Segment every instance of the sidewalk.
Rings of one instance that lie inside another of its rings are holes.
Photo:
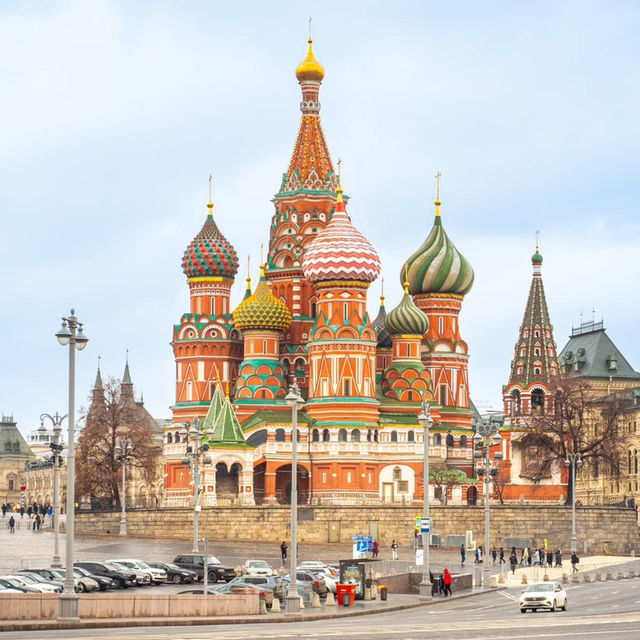
[[[288,616],[283,613],[237,617],[191,617],[116,619],[115,618],[82,620],[78,623],[62,623],[55,620],[0,620],[0,631],[56,630],[67,629],[172,626],[191,625],[195,626],[208,625],[273,623],[283,623],[342,618],[405,610],[419,607],[434,606],[454,600],[466,598],[495,590],[475,587],[470,590],[462,591],[446,598],[438,597],[428,602],[421,602],[416,595],[406,594],[390,594],[388,600],[356,601],[352,607],[327,607],[323,605],[319,608],[305,608],[299,616]]]

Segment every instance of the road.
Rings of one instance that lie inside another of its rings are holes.
[[[84,638],[94,640],[211,640],[242,640],[252,638],[263,640],[337,638],[400,640],[428,639],[447,640],[529,640],[551,638],[555,640],[638,640],[640,636],[640,580],[625,580],[620,582],[568,585],[568,611],[520,614],[517,600],[521,590],[496,591],[460,600],[442,601],[432,605],[401,611],[338,619],[289,623],[251,623],[240,625],[161,627],[96,630],[70,630],[39,632],[6,632],[2,634],[3,640],[60,640]]]

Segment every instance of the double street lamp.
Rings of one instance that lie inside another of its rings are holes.
[[[304,400],[301,395],[296,381],[291,386],[285,400],[292,410],[292,419],[291,438],[292,452],[291,475],[291,553],[290,582],[287,594],[286,608],[285,615],[300,615],[300,598],[297,589],[297,512],[298,500],[297,477],[297,444],[298,422],[298,411],[304,406]]]
[[[424,500],[423,515],[426,522],[430,523],[430,509],[429,500],[430,496],[429,485],[429,429],[433,425],[434,421],[430,413],[430,406],[427,402],[423,402],[421,412],[418,416],[417,420],[424,430],[423,438],[424,448],[423,474]],[[432,587],[430,575],[430,534],[431,528],[429,523],[429,533],[422,533],[423,551],[423,577],[420,586],[419,600],[432,600]]]
[[[571,553],[577,552],[577,541],[576,518],[576,498],[575,494],[576,474],[576,464],[578,467],[582,465],[582,461],[580,452],[576,453],[567,451],[566,455],[565,464],[567,467],[571,467],[571,480],[572,484],[571,488],[572,502],[572,523],[571,546]]]
[[[502,439],[499,433],[499,422],[494,422],[491,418],[487,421],[480,419],[475,423],[474,445],[474,457],[483,459],[484,467],[477,468],[477,474],[484,480],[484,492],[485,528],[483,560],[484,564],[484,575],[483,582],[484,586],[489,586],[491,569],[488,560],[490,556],[490,500],[492,479],[498,476],[499,471],[497,467],[491,467],[490,446],[498,445]],[[494,461],[502,459],[502,452],[496,451],[493,457]],[[476,450],[484,446],[484,453]]]
[[[69,317],[62,317],[62,328],[55,334],[60,345],[69,347],[68,416],[67,461],[66,547],[65,560],[65,575],[63,591],[60,598],[59,620],[78,620],[78,600],[75,590],[73,568],[74,521],[75,509],[75,436],[74,432],[75,424],[75,351],[85,349],[89,339],[83,334],[82,325],[75,316],[75,312],[73,308]]]
[[[190,465],[194,488],[194,514],[193,553],[199,553],[199,543],[198,532],[199,528],[200,496],[201,491],[200,484],[200,456],[211,448],[208,443],[201,444],[201,440],[205,435],[203,428],[202,422],[197,416],[191,424],[189,430],[185,424],[181,430],[182,437],[186,443],[186,452],[187,456],[181,461],[184,465]],[[202,463],[207,464],[212,461],[208,456],[204,456]]]
[[[57,411],[54,417],[46,413],[41,414],[40,419],[42,426],[44,424],[44,420],[47,419],[53,424],[53,438],[49,445],[53,455],[53,515],[54,537],[54,552],[52,564],[52,568],[61,568],[62,566],[60,559],[59,542],[60,493],[59,471],[61,460],[60,455],[63,450],[64,446],[60,441],[62,429],[62,422],[67,416],[60,416]]]
[[[126,505],[126,464],[130,461],[133,450],[133,444],[129,438],[117,438],[114,450],[116,461],[121,462],[122,466],[122,483],[121,506],[121,516],[119,534],[121,536],[127,536]]]

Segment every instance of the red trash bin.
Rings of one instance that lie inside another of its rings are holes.
[[[339,607],[344,605],[344,598],[347,597],[348,599],[349,605],[353,605],[355,601],[356,589],[356,584],[336,584],[337,592],[337,598]]]

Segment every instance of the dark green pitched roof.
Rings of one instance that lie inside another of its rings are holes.
[[[16,424],[11,417],[3,416],[0,425],[0,458],[5,460],[18,458],[28,459],[36,457],[18,429]]]
[[[640,379],[640,374],[634,370],[606,333],[603,323],[586,322],[582,324],[578,329],[574,329],[568,342],[560,353],[559,360],[562,370],[571,376],[589,378]]]

